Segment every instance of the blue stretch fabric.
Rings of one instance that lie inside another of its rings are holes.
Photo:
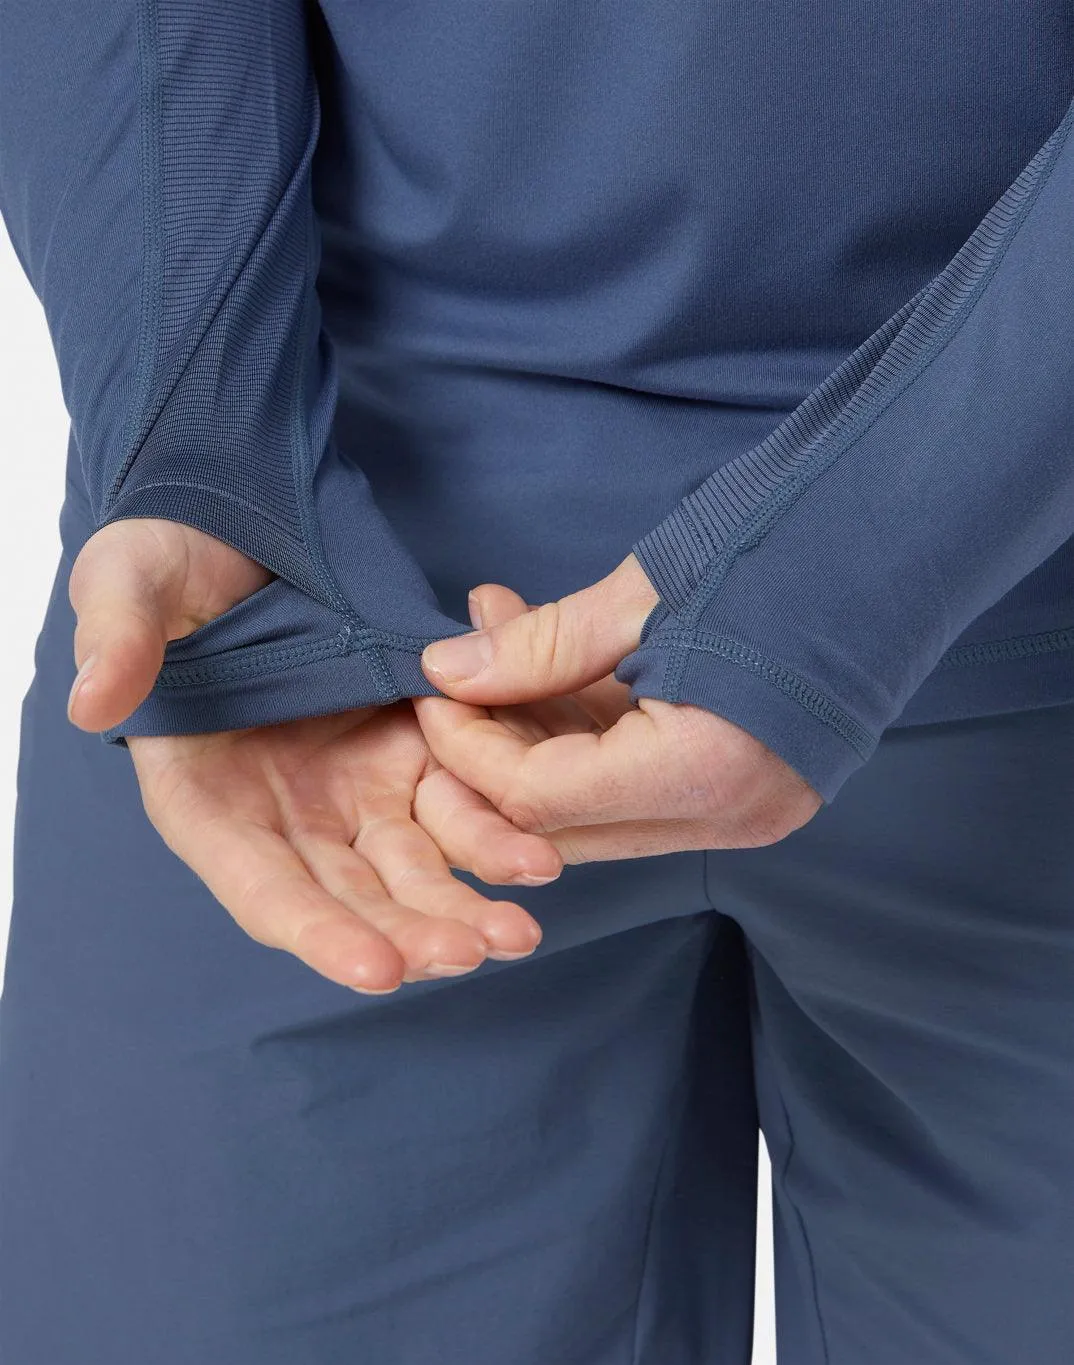
[[[71,420],[72,487],[94,527],[141,515],[198,525],[267,565],[279,579],[170,649],[153,695],[107,738],[249,726],[430,692],[417,659],[428,641],[464,630],[463,587],[504,574],[530,597],[585,586],[555,569],[580,535],[603,573],[634,548],[662,598],[639,648],[617,670],[635,695],[708,706],[761,737],[830,801],[888,728],[1074,699],[1074,111],[1074,7],[1056,0],[978,0],[959,19],[911,0],[807,0],[793,9],[623,0],[611,7],[460,0],[458,4],[175,0],[4,0],[0,38],[0,210],[49,322]]]

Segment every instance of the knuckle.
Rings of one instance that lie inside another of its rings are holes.
[[[278,941],[277,937],[266,929],[261,927],[256,919],[242,918],[233,913],[233,917],[249,938],[266,947],[279,948],[285,946]]]
[[[494,840],[489,846],[473,848],[465,860],[468,870],[481,881],[487,884],[503,884],[511,881],[515,873],[516,864],[509,847],[502,848]]]
[[[530,682],[542,686],[555,685],[559,680],[573,675],[585,648],[585,642],[579,635],[578,626],[574,615],[565,609],[562,602],[553,600],[534,608],[519,622],[524,634],[524,665],[528,672]]]
[[[545,813],[538,803],[522,792],[510,792],[504,797],[501,807],[502,814],[517,828],[527,833],[541,833],[544,826]]]
[[[532,678],[539,681],[550,679],[556,675],[557,663],[562,651],[560,636],[561,613],[558,602],[552,601],[541,605],[522,619],[525,623],[529,649],[526,663]]]
[[[267,947],[295,950],[293,940],[298,938],[298,932],[281,935],[277,926],[273,925],[272,918],[261,911],[259,900],[261,887],[255,882],[238,890],[235,894],[220,898],[224,907],[238,926],[253,940]]]
[[[351,841],[351,846],[358,852],[364,852],[370,843],[383,844],[407,832],[411,818],[401,816],[393,811],[379,811],[375,809],[362,813],[357,832]],[[326,812],[323,822],[313,822],[307,814],[308,827],[306,831],[312,835],[323,835],[327,829],[333,829],[338,822]]]
[[[565,833],[556,837],[555,844],[557,849],[566,864],[573,865],[581,865],[592,861],[590,855],[585,846],[569,833]]]
[[[763,817],[752,816],[740,823],[736,831],[735,846],[743,848],[756,848],[770,846],[780,841],[789,831],[782,828],[776,823]]]
[[[300,916],[297,923],[282,936],[278,934],[274,935],[270,946],[282,947],[304,961],[312,965],[324,956],[323,951],[318,951],[317,940],[320,939],[323,945],[326,924],[322,917],[312,912]]]
[[[452,866],[469,872],[480,881],[488,885],[501,884],[509,880],[509,874],[503,866],[494,861],[487,855],[478,852],[466,859],[461,859],[457,862],[451,862]]]
[[[756,847],[767,846],[780,842],[807,822],[819,807],[819,802],[811,801],[806,792],[800,792],[791,797],[784,793],[757,804],[742,814],[741,825],[743,837],[750,841],[743,846]]]
[[[320,957],[311,948],[311,933],[309,923],[302,923],[293,931],[283,934],[278,934],[259,940],[266,945],[288,953],[312,967]]]
[[[419,890],[434,887],[440,878],[425,865],[414,862],[409,862],[391,877],[391,889],[395,892],[407,890]]]
[[[231,901],[232,913],[244,928],[249,924],[253,924],[264,917],[259,913],[262,909],[265,895],[271,881],[266,875],[254,875],[245,880],[236,889]],[[305,927],[301,922],[299,927]]]

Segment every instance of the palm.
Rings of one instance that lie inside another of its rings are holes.
[[[329,979],[365,990],[393,990],[401,981],[471,970],[488,955],[507,957],[531,952],[541,933],[530,917],[514,903],[488,900],[452,875],[451,866],[467,867],[489,882],[547,880],[556,857],[544,841],[520,832],[431,758],[409,702],[256,729],[189,736],[131,738],[129,742],[147,813],[169,847],[191,867],[252,938],[293,953]]]
[[[516,829],[486,801],[438,766],[423,740],[411,702],[254,729],[185,736],[128,738],[147,813],[169,847],[192,868],[244,929],[260,942],[292,952],[326,977],[361,990],[394,990],[402,981],[469,971],[486,957],[524,956],[539,942],[540,928],[517,904],[488,900],[451,875],[452,865],[472,871],[486,882],[539,883],[558,875],[563,861],[549,842]],[[80,668],[68,707],[72,722],[91,732],[121,723],[152,689],[168,640],[180,638],[269,581],[269,570],[196,528],[161,520],[134,518],[107,525],[86,542],[71,573],[70,596],[78,618],[74,648]]]

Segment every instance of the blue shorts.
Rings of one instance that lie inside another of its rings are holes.
[[[246,936],[147,824],[127,752],[72,729],[63,712],[73,671],[64,561],[37,650],[37,673],[23,710],[13,926],[0,1017],[0,1360],[5,1365],[746,1365],[750,1358],[758,1118],[772,1157],[780,1365],[1070,1365],[1074,1344],[1074,704],[888,731],[875,755],[810,823],[775,846],[569,868],[555,885],[519,894],[546,931],[535,957],[374,999],[353,994]]]

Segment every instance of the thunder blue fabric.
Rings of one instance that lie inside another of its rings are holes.
[[[545,929],[536,956],[378,998],[356,995],[244,935],[147,822],[129,755],[65,723],[73,671],[67,552],[59,566],[22,717],[13,919],[0,1016],[0,1361],[13,1365],[749,1365],[758,1119],[772,1158],[779,1365],[1067,1365],[1074,1356],[1074,1028],[1074,704],[895,729],[812,822],[773,846],[568,868],[555,884],[516,892]]]
[[[760,446],[721,468],[636,547],[639,558],[669,608],[641,651],[618,670],[639,694],[704,704],[765,738],[828,795],[874,750],[879,735],[901,714],[950,647],[983,664],[1022,652],[1035,668],[1038,655],[1074,649],[1074,626],[1003,640],[991,649],[953,644],[979,615],[1067,543],[1063,563],[1074,569],[1069,543],[1074,525],[1074,363],[1065,344],[1041,345],[1041,337],[1067,337],[1074,313],[1074,104],[1059,128],[944,271],[871,337]],[[810,731],[797,721],[803,707],[818,721]],[[772,706],[772,689],[783,691],[793,706]],[[780,570],[792,560],[798,567],[793,578]]]
[[[453,4],[278,0],[4,0],[0,41],[0,209],[49,321],[71,419],[70,464],[94,526],[146,514],[186,521],[236,545],[279,575],[268,589],[171,648],[153,696],[107,738],[252,725],[431,691],[417,663],[427,641],[465,629],[464,586],[503,576],[531,599],[578,587],[635,548],[662,599],[639,649],[618,670],[635,694],[704,705],[745,726],[793,764],[829,802],[889,727],[1058,703],[1074,698],[1074,378],[1068,340],[1074,325],[1073,7],[1064,0],[978,0],[958,12],[905,0],[813,0],[787,7],[637,0],[588,7],[562,0],[460,0]]]

